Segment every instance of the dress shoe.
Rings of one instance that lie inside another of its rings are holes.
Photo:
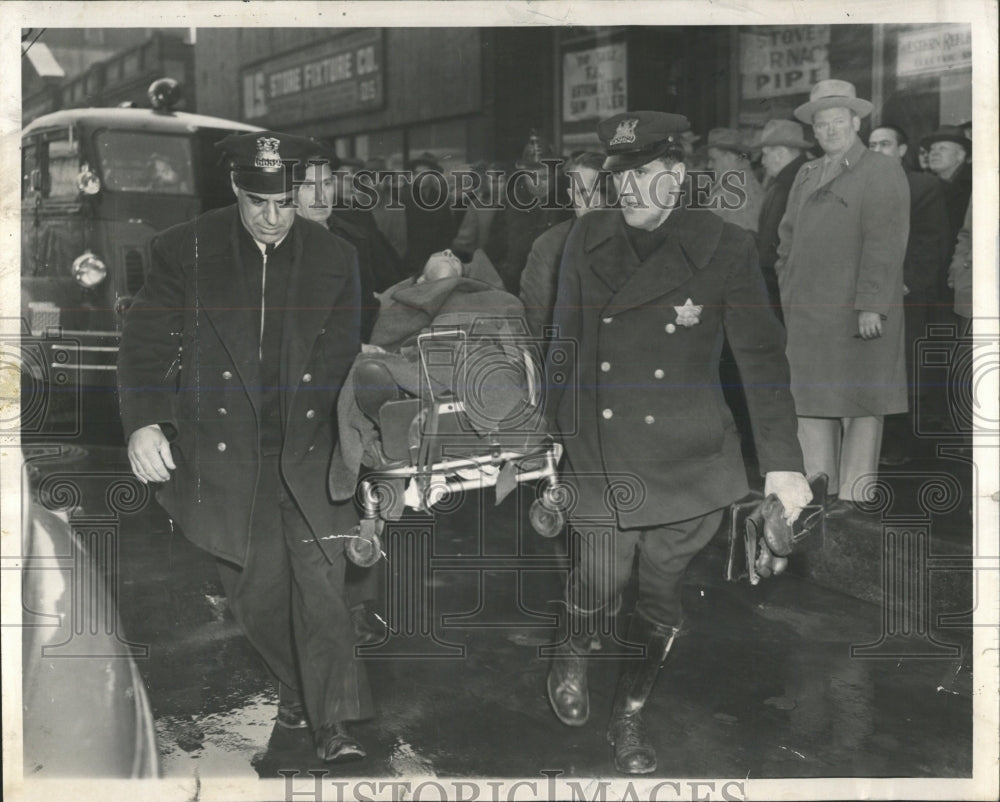
[[[326,763],[339,763],[360,760],[366,757],[366,753],[360,742],[348,733],[344,723],[326,724],[315,733],[315,744],[317,756]]]
[[[276,723],[280,726],[286,729],[301,729],[306,728],[308,724],[305,713],[304,707],[301,701],[279,703]]]
[[[350,608],[351,619],[356,645],[368,645],[381,642],[385,637],[386,629],[380,620],[362,603]]]

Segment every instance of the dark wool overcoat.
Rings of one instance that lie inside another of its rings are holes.
[[[749,492],[738,432],[720,385],[719,360],[724,334],[728,337],[745,387],[761,471],[803,471],[781,326],[768,303],[752,235],[709,212],[683,208],[673,211],[663,225],[669,228],[666,240],[643,261],[630,244],[621,210],[596,210],[577,220],[566,244],[553,319],[557,332],[547,354],[547,413],[565,445],[564,477],[574,492],[570,519],[577,523],[605,521],[623,528],[649,527],[690,519],[726,505]]]
[[[211,212],[161,233],[152,241],[152,267],[144,286],[136,296],[125,320],[118,370],[122,418],[126,436],[141,427],[158,422],[175,434],[171,449],[177,467],[170,480],[159,487],[157,499],[192,542],[215,555],[241,565],[246,559],[260,460],[261,383],[255,310],[239,268],[237,238],[241,223],[236,205]],[[287,291],[281,350],[281,409],[285,428],[279,469],[319,543],[329,556],[343,545],[343,539],[318,540],[334,533],[346,533],[357,520],[352,504],[332,505],[327,488],[327,472],[336,439],[335,409],[338,392],[360,346],[359,281],[355,249],[317,224],[297,217],[292,227],[293,263]]]

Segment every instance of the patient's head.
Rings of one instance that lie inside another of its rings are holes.
[[[417,279],[417,283],[445,278],[452,278],[461,277],[464,272],[461,260],[448,249],[434,253],[429,257],[421,274]]]

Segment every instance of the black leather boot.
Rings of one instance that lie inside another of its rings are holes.
[[[631,622],[628,641],[645,646],[645,655],[640,659],[629,660],[619,679],[607,738],[614,748],[614,761],[616,770],[626,774],[647,774],[657,770],[656,752],[646,732],[641,713],[655,682],[656,677],[672,646],[677,630],[673,627],[655,624],[634,613]]]
[[[587,682],[587,655],[590,649],[590,635],[577,638],[571,638],[559,646],[551,662],[547,680],[548,697],[554,712],[561,722],[568,726],[583,726],[589,718],[589,694]]]
[[[585,725],[589,717],[589,695],[587,681],[587,656],[594,647],[595,640],[599,649],[598,630],[598,620],[603,608],[591,611],[583,609],[572,601],[576,588],[571,584],[567,591],[569,616],[567,620],[568,630],[566,641],[558,646],[550,665],[547,680],[548,697],[554,712],[563,724],[576,727]]]

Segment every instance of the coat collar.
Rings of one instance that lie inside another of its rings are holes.
[[[260,383],[258,344],[251,333],[257,330],[258,323],[254,318],[253,310],[259,302],[259,298],[250,298],[238,256],[241,223],[236,205],[203,216],[196,221],[193,269],[196,277],[199,306],[216,330],[221,341],[230,354],[245,388],[257,387]],[[312,236],[322,230],[319,226],[297,217],[289,234],[292,250],[292,262],[286,298],[286,314],[283,327],[283,384],[287,387],[296,387],[314,342],[322,332],[325,321],[336,311],[332,307],[333,299],[340,296],[342,287],[352,267],[351,260],[315,260],[304,257],[305,248]]]
[[[670,292],[688,280],[708,263],[716,249],[722,232],[723,222],[718,216],[706,210],[697,210],[681,207],[671,213],[664,225],[669,227],[671,233],[660,246],[644,260],[640,261],[628,239],[627,226],[620,211],[588,214],[584,219],[600,214],[585,230],[583,249],[588,254],[591,269],[612,292],[604,311],[610,314],[643,305]]]

